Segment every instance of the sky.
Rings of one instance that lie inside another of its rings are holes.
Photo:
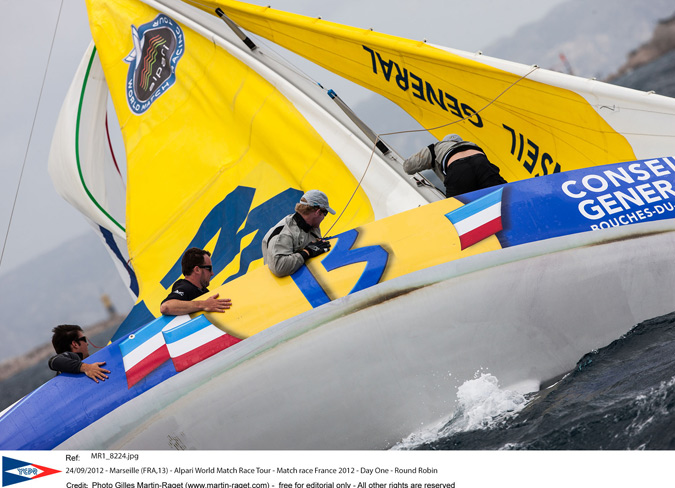
[[[4,49],[2,76],[0,82],[0,239],[2,246],[0,275],[45,252],[75,237],[91,230],[85,219],[56,193],[47,172],[47,164],[53,129],[64,97],[81,58],[91,39],[84,0],[36,0],[32,2],[0,0],[0,40]],[[542,17],[551,9],[566,0],[475,0],[471,2],[450,0],[419,0],[415,2],[395,0],[342,1],[308,0],[266,0],[253,3],[351,25],[414,39],[426,39],[430,42],[468,51],[476,51],[503,37],[510,35],[519,27]],[[361,95],[334,88],[351,105],[360,101]]]

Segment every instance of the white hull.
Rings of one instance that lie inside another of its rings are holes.
[[[98,420],[57,447],[66,449],[378,449],[390,447],[411,433],[439,422],[453,412],[457,387],[481,370],[495,375],[502,386],[522,392],[537,390],[542,383],[570,370],[585,353],[608,344],[640,321],[673,311],[675,280],[675,221],[669,220],[568,236],[505,249],[452,262],[389,281],[322,306],[262,332],[164,382]]]

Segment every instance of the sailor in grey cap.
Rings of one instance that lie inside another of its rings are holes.
[[[448,134],[440,141],[424,148],[404,161],[404,170],[409,174],[414,174],[426,169],[432,169],[444,184],[446,198],[493,186],[506,183],[504,179],[500,174],[499,168],[490,162],[482,149],[473,142],[465,141],[457,134]]]
[[[335,210],[330,207],[326,194],[318,190],[309,190],[302,197],[295,207],[295,213],[285,217],[268,231],[262,241],[262,250],[264,262],[275,276],[281,277],[291,275],[296,271],[309,259],[324,253],[330,249],[330,243],[322,239],[319,226],[328,213],[335,214]]]
[[[300,204],[304,204],[308,205],[312,207],[317,207],[323,209],[334,215],[337,213],[329,206],[328,198],[326,194],[321,191],[317,190],[308,190],[303,196],[300,200]],[[326,215],[324,212],[324,216]]]

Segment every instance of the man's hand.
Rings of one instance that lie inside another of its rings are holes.
[[[102,368],[101,366],[105,365],[105,362],[99,362],[90,364],[86,363],[81,363],[80,371],[93,380],[98,384],[99,380],[104,381],[109,378],[106,373],[110,374],[110,371]]]
[[[213,312],[222,313],[231,308],[232,304],[229,298],[223,299],[219,299],[219,294],[217,293],[204,300],[183,301],[176,299],[169,300],[163,303],[160,307],[160,312],[164,315],[171,315],[173,316],[189,314],[200,312]]]
[[[331,245],[329,241],[321,240],[317,240],[307,245],[303,250],[306,254],[308,259],[322,254],[330,250]]]
[[[203,306],[202,310],[206,312],[223,312],[231,308],[231,299],[227,298],[223,299],[218,299],[219,295],[218,293],[202,301]]]

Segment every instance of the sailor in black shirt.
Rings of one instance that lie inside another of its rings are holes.
[[[189,281],[185,279],[180,279],[173,284],[171,293],[165,298],[162,303],[168,300],[177,299],[175,300],[189,301],[193,300],[208,292],[208,288],[199,288]]]
[[[183,256],[181,263],[184,279],[179,279],[173,286],[171,292],[160,305],[160,312],[164,315],[183,315],[201,311],[212,312],[223,312],[231,307],[231,299],[220,299],[217,293],[203,300],[196,300],[208,292],[208,286],[213,275],[212,264],[209,252],[198,248],[189,248]]]

